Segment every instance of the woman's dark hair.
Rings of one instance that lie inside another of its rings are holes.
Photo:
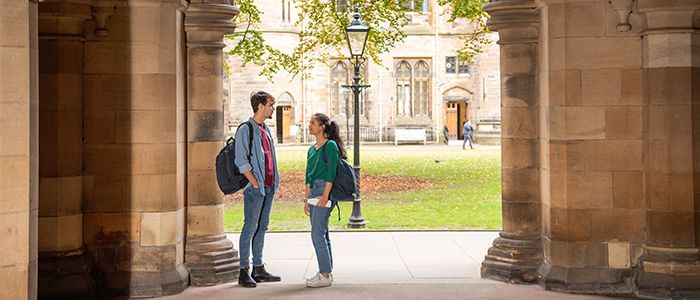
[[[268,93],[263,91],[259,91],[259,92],[252,94],[250,99],[252,108],[254,113],[257,112],[259,104],[266,105],[268,99],[273,100],[274,100],[274,97]]]
[[[328,116],[322,113],[317,113],[312,116],[316,118],[320,125],[322,125],[324,129],[324,135],[329,139],[335,141],[338,146],[340,153],[341,158],[347,159],[347,156],[343,141],[340,135],[339,128],[338,124],[335,122],[330,120]]]

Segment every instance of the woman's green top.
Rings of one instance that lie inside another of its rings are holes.
[[[335,141],[331,140],[328,140],[325,145],[317,150],[313,144],[307,152],[306,177],[305,184],[312,184],[315,180],[320,179],[324,180],[327,182],[333,182],[337,173],[337,167],[339,156],[339,149]],[[325,151],[327,158],[327,164],[323,159],[321,151]]]

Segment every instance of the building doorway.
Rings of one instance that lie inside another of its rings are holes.
[[[462,130],[463,124],[469,120],[468,115],[468,103],[465,101],[448,101],[446,104],[446,119],[445,123],[449,131],[449,139],[463,139],[463,135]]]
[[[284,105],[286,106],[278,106],[276,110],[276,129],[277,139],[278,143],[287,143],[291,141],[290,131],[291,121],[291,106]]]

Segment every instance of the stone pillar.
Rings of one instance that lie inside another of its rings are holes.
[[[501,90],[502,130],[501,134],[502,156],[502,195],[503,229],[489,250],[481,269],[482,277],[516,283],[537,281],[538,277],[537,271],[542,261],[540,221],[539,127],[539,106],[537,73],[539,13],[534,1],[523,0],[519,1],[492,1],[483,8],[492,16],[488,22],[489,29],[499,32],[501,71]]]
[[[181,292],[188,286],[189,278],[184,259],[185,210],[184,203],[184,152],[178,151],[180,134],[187,126],[177,118],[184,113],[185,88],[179,82],[184,80],[180,67],[184,58],[183,50],[184,38],[182,31],[184,2],[177,0],[144,0],[140,1],[96,1],[94,9],[95,19],[86,25],[86,40],[84,50],[84,146],[83,193],[84,197],[83,240],[87,248],[94,257],[100,296],[123,295],[140,297],[170,295]]]
[[[223,144],[225,134],[222,85],[224,34],[232,33],[236,26],[230,19],[238,13],[238,9],[231,4],[208,4],[212,1],[192,1],[187,9],[185,23],[187,42],[187,223],[186,263],[190,271],[190,277],[192,285],[211,285],[234,281],[239,273],[238,254],[231,241],[226,238],[223,226],[224,222],[223,217],[224,210],[223,197],[217,186],[215,175],[215,158]]]
[[[83,180],[82,176],[83,100],[83,66],[84,22],[91,17],[90,1],[79,0],[69,1],[48,1],[40,3],[39,24],[39,140],[41,144],[39,156],[39,266],[39,298],[89,298],[95,295],[95,285],[91,275],[92,261],[84,252],[82,234],[83,223],[82,204]]]
[[[11,0],[3,2],[0,11],[0,171],[0,228],[2,232],[2,241],[0,247],[0,289],[3,299],[37,299],[37,233],[38,199],[38,89],[37,0]]]
[[[644,254],[641,259],[640,272],[637,277],[638,295],[649,297],[700,298],[700,163],[700,56],[700,2],[691,0],[674,2],[649,0],[639,2],[638,9],[646,18],[646,27],[643,33],[644,72],[647,112],[646,140],[647,152],[646,235],[644,241]]]

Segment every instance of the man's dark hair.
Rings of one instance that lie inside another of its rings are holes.
[[[257,112],[259,104],[261,104],[265,105],[267,101],[267,99],[274,100],[274,97],[268,93],[263,91],[259,91],[259,92],[252,94],[250,99],[252,108],[254,113]]]

